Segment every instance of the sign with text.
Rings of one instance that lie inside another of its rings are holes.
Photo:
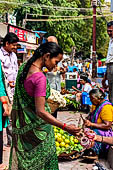
[[[20,41],[22,41],[36,44],[36,38],[35,33],[26,31],[26,30],[18,28],[13,26],[9,26],[9,32],[11,32],[15,33],[18,37]]]
[[[15,28],[17,27],[9,26],[9,32],[11,32],[15,33],[18,37],[20,41],[27,41],[27,31],[25,31],[21,29]]]

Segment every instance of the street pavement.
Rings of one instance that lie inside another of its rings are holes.
[[[4,129],[3,134],[4,134],[3,137],[4,144],[3,151],[3,163],[8,166],[9,160],[10,151],[10,147],[6,147],[5,144],[7,144],[7,138],[6,133],[6,129]]]
[[[63,161],[61,162],[60,160],[59,165],[59,170],[92,170],[92,168],[94,164],[94,163],[83,162],[82,159],[75,159],[77,160],[69,161]],[[74,125],[78,126],[78,122],[80,117],[80,113],[79,112],[67,111],[60,111],[62,112],[58,112],[58,117],[57,115],[58,120],[59,120],[67,124],[76,124]],[[7,165],[8,165],[9,161],[10,147],[5,147],[4,145],[3,158],[3,163]],[[103,163],[104,167],[106,167],[106,170],[110,170],[110,168],[108,166],[107,162],[104,160],[100,161]],[[4,144],[8,143],[7,142],[6,131],[4,128]],[[87,114],[83,114],[84,117],[88,115]]]

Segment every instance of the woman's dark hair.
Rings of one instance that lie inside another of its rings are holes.
[[[77,69],[77,68],[73,68],[73,72],[78,70]]]
[[[107,23],[107,27],[113,26],[113,21],[111,21]]]
[[[101,89],[97,88],[92,89],[89,93],[89,95],[90,95],[99,99],[104,99],[105,98],[105,94],[104,93]]]
[[[9,32],[11,33],[6,34],[6,35],[3,40],[3,46],[7,45],[6,44],[7,41],[9,44],[15,43],[19,41],[19,39],[15,33]]]
[[[88,76],[87,75],[83,73],[83,74],[80,75],[80,79],[82,79],[87,82],[88,82]]]
[[[58,56],[59,54],[63,54],[63,51],[59,45],[54,42],[47,42],[43,44],[42,44],[35,50],[33,55],[27,62],[20,77],[20,81],[23,82],[25,79],[28,73],[29,69],[31,66],[33,62],[34,62],[39,58],[44,56],[44,54],[49,53],[50,53],[50,57],[51,59]]]

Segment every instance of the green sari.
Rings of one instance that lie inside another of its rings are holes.
[[[52,125],[49,124],[42,119],[36,115],[35,108],[35,103],[34,98],[29,96],[25,90],[23,84],[19,82],[19,78],[21,73],[23,70],[25,63],[20,67],[18,74],[16,82],[15,92],[12,113],[12,118],[13,134],[12,145],[10,155],[9,166],[9,170],[59,170],[58,166],[58,162],[56,152],[54,133]],[[49,97],[50,93],[50,87],[47,80],[46,91],[46,99]],[[47,103],[45,103],[45,110],[49,112],[50,112],[50,109]]]

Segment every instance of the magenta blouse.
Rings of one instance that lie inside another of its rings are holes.
[[[37,72],[35,73],[34,73],[31,75],[25,80],[24,81],[24,87],[26,91],[29,95],[33,97],[37,97],[46,96],[46,76],[41,72]]]

